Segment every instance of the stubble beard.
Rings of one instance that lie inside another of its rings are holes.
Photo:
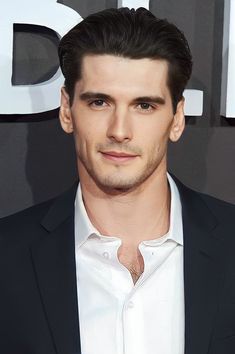
[[[100,167],[90,166],[80,156],[80,160],[88,175],[99,188],[106,193],[112,195],[123,193],[127,193],[135,190],[143,184],[146,180],[152,176],[157,169],[162,160],[156,151],[150,154],[150,157],[146,163],[141,169],[141,171],[138,171],[135,176],[125,176],[125,172],[120,171],[130,167],[126,166],[116,166],[117,172],[112,173],[104,175],[100,169]]]

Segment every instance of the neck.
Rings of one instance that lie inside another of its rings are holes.
[[[115,236],[119,237],[124,245],[132,247],[137,246],[141,241],[155,239],[162,236],[167,233],[169,228],[170,200],[170,193],[167,179],[166,170],[157,173],[134,190],[129,192],[111,195],[98,188],[89,178],[80,178],[82,193],[86,210],[91,221],[95,228],[102,234],[108,236]]]

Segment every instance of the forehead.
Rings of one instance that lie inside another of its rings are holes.
[[[78,82],[78,85],[81,90],[94,90],[102,92],[107,92],[107,90],[111,93],[122,92],[125,94],[129,93],[138,94],[161,94],[164,96],[169,95],[169,91],[167,86],[168,68],[167,61],[163,60],[145,58],[141,59],[133,59],[112,55],[85,55],[82,61],[81,74],[81,78]]]

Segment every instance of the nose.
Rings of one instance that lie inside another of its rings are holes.
[[[127,110],[123,108],[121,108],[115,110],[110,118],[110,123],[107,130],[107,137],[110,139],[119,143],[126,142],[130,141],[132,138],[132,129],[130,120],[130,116],[128,114]]]

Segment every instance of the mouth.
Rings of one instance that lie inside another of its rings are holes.
[[[120,152],[112,151],[100,151],[102,155],[105,159],[117,162],[122,162],[131,161],[135,159],[138,155],[134,155],[129,153]]]

